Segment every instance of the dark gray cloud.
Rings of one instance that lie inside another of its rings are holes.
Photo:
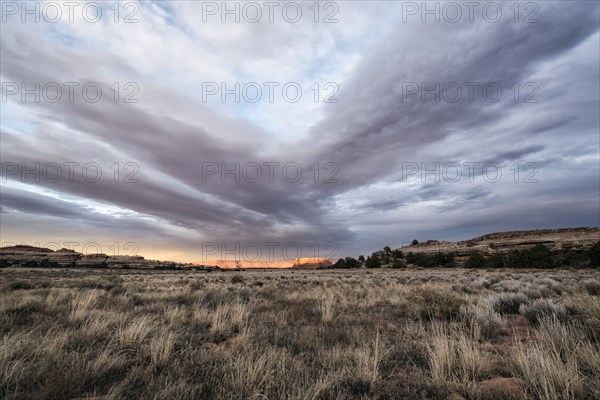
[[[513,150],[509,150],[505,152],[495,155],[494,159],[503,161],[504,160],[512,161],[513,160],[519,160],[536,153],[544,150],[544,145],[532,145],[522,148],[516,148]]]
[[[82,209],[77,212],[68,203],[57,201],[53,199],[37,195],[32,195],[26,191],[9,188],[4,188],[1,194],[0,198],[3,205],[3,211],[6,212],[5,208],[17,210],[21,212],[33,214],[40,214],[58,217],[59,218],[78,218],[86,214]]]

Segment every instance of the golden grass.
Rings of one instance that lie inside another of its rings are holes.
[[[153,368],[162,368],[168,365],[177,338],[176,333],[166,330],[162,330],[151,339],[149,347],[151,359],[151,364]]]
[[[105,400],[138,398],[153,399],[444,399],[456,392],[467,398],[497,398],[483,392],[483,382],[496,377],[515,378],[529,399],[600,399],[600,299],[589,282],[597,281],[598,271],[517,271],[505,272],[453,270],[244,271],[232,284],[231,273],[217,272],[0,269],[0,399],[100,398]]]

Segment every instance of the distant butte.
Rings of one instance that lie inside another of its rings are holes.
[[[322,267],[328,267],[333,265],[329,259],[325,258],[298,258],[294,260],[284,261],[260,261],[238,260],[218,260],[206,262],[206,263],[217,266],[223,269],[292,269],[290,268],[299,269],[314,269]]]
[[[545,229],[537,230],[501,232],[488,234],[463,241],[454,242],[431,240],[413,245],[402,247],[401,250],[406,253],[435,253],[439,252],[454,255],[458,260],[465,259],[474,251],[489,255],[500,253],[506,253],[512,250],[521,250],[530,248],[537,244],[543,244],[552,252],[556,252],[569,250],[582,251],[589,249],[600,240],[600,229],[596,227],[585,227],[579,228]]]

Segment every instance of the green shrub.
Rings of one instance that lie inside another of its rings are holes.
[[[367,257],[366,263],[366,267],[369,268],[377,268],[381,267],[381,262],[377,257],[373,256],[369,257]]]
[[[395,259],[403,259],[404,257],[404,255],[402,251],[397,249],[392,251],[392,258]]]
[[[352,257],[346,257],[345,259],[345,263],[348,268],[359,268],[360,266],[360,264],[358,260]]]
[[[406,267],[407,263],[405,260],[401,259],[395,259],[392,264],[392,268],[402,268]]]
[[[421,253],[415,253],[409,252],[406,258],[407,263],[414,264],[423,267],[427,268],[438,267],[450,267],[454,266],[454,260],[452,255],[439,252],[433,255]]]
[[[485,266],[487,268],[504,268],[505,266],[505,258],[502,254],[496,253],[486,259]]]
[[[551,268],[553,265],[552,255],[550,251],[547,247],[542,244],[536,244],[530,251],[530,255],[535,268]]]
[[[579,267],[583,266],[588,262],[589,258],[587,252],[577,251],[571,249],[561,253],[554,257],[554,265],[558,267]]]
[[[437,266],[449,267],[453,267],[455,265],[453,255],[449,254],[438,252],[433,257],[434,264]]]
[[[519,268],[551,268],[553,264],[552,254],[548,248],[542,244],[536,244],[532,249],[524,250],[512,250],[507,256],[506,264],[510,267]]]
[[[590,249],[589,253],[590,261],[590,265],[595,266],[600,266],[600,241],[599,241]]]
[[[485,258],[481,253],[477,252],[472,252],[469,256],[469,257],[465,265],[466,268],[482,268],[484,267],[486,263],[486,259]]]

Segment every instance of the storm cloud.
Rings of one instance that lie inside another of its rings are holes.
[[[1,44],[2,116],[0,156],[2,160],[2,242],[38,242],[52,238],[139,243],[140,254],[195,262],[202,257],[202,243],[216,242],[232,248],[241,243],[298,243],[308,257],[315,245],[325,254],[335,247],[336,256],[364,254],[386,245],[399,246],[415,238],[455,240],[500,230],[600,225],[599,6],[596,2],[537,2],[534,23],[515,19],[507,4],[501,6],[503,17],[493,22],[479,14],[454,22],[406,13],[406,2],[338,2],[337,23],[315,23],[308,3],[302,3],[303,18],[295,24],[281,19],[222,23],[219,15],[204,15],[201,2],[136,2],[138,23],[114,23],[109,16],[95,23],[76,18],[74,22],[22,21],[20,15],[3,15]],[[273,102],[265,96],[256,102],[233,95],[206,97],[206,90],[224,82],[229,89],[251,83],[276,82]],[[64,92],[57,102],[20,91],[56,82]],[[290,102],[280,91],[290,81],[302,89],[302,101]],[[81,90],[86,84],[103,92],[98,101],[87,100]],[[69,100],[66,82],[78,83]],[[334,89],[335,103],[322,101]],[[314,102],[316,82],[320,98]]]

